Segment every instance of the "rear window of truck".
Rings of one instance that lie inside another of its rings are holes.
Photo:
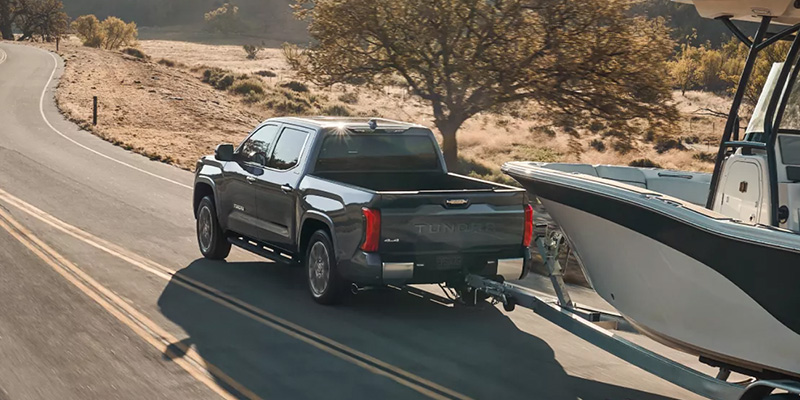
[[[353,135],[329,135],[324,139],[315,168],[315,172],[384,171],[407,171],[440,170],[438,150],[429,136],[415,135],[399,135],[385,134]]]

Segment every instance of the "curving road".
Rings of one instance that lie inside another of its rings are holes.
[[[378,398],[627,399],[696,398],[683,390],[612,357],[523,309],[508,314],[490,305],[477,308],[452,307],[439,299],[396,290],[364,292],[335,308],[316,306],[307,294],[301,270],[271,264],[235,249],[228,263],[204,261],[196,248],[191,202],[192,174],[117,148],[62,119],[52,97],[64,62],[40,49],[0,41],[0,399],[69,398]],[[691,363],[692,358],[663,349],[669,355]],[[525,283],[537,287],[543,281],[533,276]],[[597,301],[584,292],[585,302]]]

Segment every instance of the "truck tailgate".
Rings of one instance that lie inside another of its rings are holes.
[[[508,190],[498,191],[475,191],[398,193],[394,194],[382,193],[378,207],[381,211],[381,225],[380,254],[388,259],[402,259],[404,255],[433,256],[450,254],[491,253],[521,249],[524,227],[524,209],[525,195],[523,191]]]

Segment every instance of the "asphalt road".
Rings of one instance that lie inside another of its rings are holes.
[[[696,398],[692,394],[608,355],[522,308],[510,314],[488,304],[477,308],[458,307],[392,289],[364,292],[335,308],[316,305],[307,294],[301,270],[275,265],[235,249],[228,263],[205,261],[196,247],[191,201],[192,174],[145,158],[109,144],[65,121],[57,111],[52,95],[63,66],[62,60],[40,49],[0,41],[0,89],[0,399],[57,398],[205,398],[226,397],[299,399],[382,398],[623,399]],[[667,354],[691,363],[693,358],[664,350]],[[91,93],[85,93],[87,112],[91,110]],[[534,276],[525,283],[535,286],[542,282]]]

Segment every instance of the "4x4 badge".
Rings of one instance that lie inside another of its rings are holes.
[[[447,201],[446,199],[446,204],[450,206],[457,206],[464,205],[468,204],[469,200],[465,199],[448,199]]]

